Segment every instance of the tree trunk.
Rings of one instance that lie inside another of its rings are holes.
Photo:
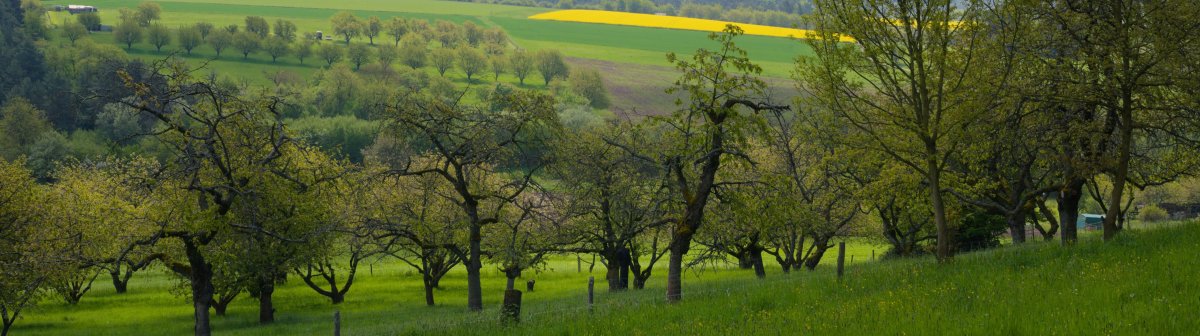
[[[1022,210],[1018,210],[1006,215],[1005,218],[1010,231],[1010,236],[1014,244],[1022,244],[1026,242],[1027,238],[1026,236],[1025,223],[1027,216],[1026,212]]]
[[[192,299],[194,307],[194,332],[196,336],[207,336],[211,335],[209,309],[215,289],[212,281],[213,273],[210,264],[207,263],[198,246],[190,239],[184,239],[185,251],[189,262],[190,270],[190,280]]]
[[[951,244],[951,233],[945,215],[945,206],[943,200],[940,182],[940,168],[935,157],[938,154],[934,147],[929,147],[931,156],[927,161],[927,169],[930,186],[929,187],[934,214],[934,218],[937,234],[937,258],[940,263],[944,263],[949,262],[952,257]]]
[[[821,240],[819,241],[814,241],[814,247],[812,252],[804,261],[804,267],[811,271],[815,270],[819,263],[822,259],[824,254],[828,249],[828,240]]]
[[[1112,190],[1109,205],[1103,224],[1103,239],[1107,241],[1112,240],[1121,229],[1118,223],[1122,215],[1122,203],[1131,157],[1131,148],[1133,125],[1131,105],[1131,98],[1127,94],[1123,101],[1121,114],[1120,141],[1118,149],[1118,157],[1117,166],[1112,176]]]
[[[762,257],[762,248],[752,247],[748,252],[749,257],[755,273],[756,277],[761,279],[766,277],[765,268]]]
[[[228,306],[224,304],[221,304],[217,305],[213,305],[214,311],[215,311],[215,315],[220,316],[226,316],[227,308]]]
[[[737,255],[739,269],[750,269],[754,267],[753,257],[748,249],[744,251],[741,251],[741,253]]]
[[[681,244],[673,244],[670,248],[669,265],[666,290],[667,302],[673,303],[681,301],[681,286],[682,264],[683,258],[686,251]]]
[[[274,286],[274,280],[270,278],[266,279],[260,279],[258,292],[259,308],[259,324],[268,324],[274,321],[274,311],[272,297],[275,289]]]
[[[1058,207],[1060,220],[1060,224],[1062,229],[1061,238],[1063,245],[1074,245],[1077,241],[1077,223],[1079,216],[1079,204],[1082,197],[1082,189],[1086,181],[1080,178],[1071,178],[1059,193],[1058,198]]]
[[[1055,234],[1059,231],[1060,227],[1058,220],[1045,204],[1045,200],[1042,198],[1038,198],[1037,203],[1038,211],[1041,212],[1042,216],[1046,218],[1049,228],[1043,235],[1044,240],[1048,241],[1052,240]]]
[[[609,291],[619,291],[619,275],[617,274],[619,270],[615,265],[614,259],[610,256],[605,256],[605,259],[608,260],[608,265],[605,277],[608,283],[608,287]]]
[[[215,315],[220,316],[225,316],[227,309],[228,305],[240,294],[240,290],[231,294],[227,293],[218,295],[214,293],[214,300],[210,304],[215,311]]]
[[[639,273],[634,273],[634,277],[633,286],[634,288],[639,290],[644,289],[645,283],[648,277],[644,277],[638,274]]]
[[[7,319],[4,320],[2,328],[0,328],[0,336],[7,336],[10,329],[12,325],[15,321],[15,317],[12,322]]]
[[[425,299],[427,306],[431,306],[431,307],[435,305],[434,293],[433,291],[436,286],[434,280],[432,276],[428,274],[424,274],[423,277],[424,290],[425,294]]]
[[[481,229],[478,225],[474,225],[471,229],[470,236],[470,244],[469,259],[464,262],[467,270],[468,294],[468,309],[471,311],[483,311],[480,271],[482,267],[480,258],[481,254],[480,249],[480,241]]]
[[[119,262],[115,269],[109,272],[112,280],[113,285],[117,294],[122,294],[127,292],[128,278],[123,281],[121,277]]]

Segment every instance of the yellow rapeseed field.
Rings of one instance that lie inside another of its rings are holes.
[[[742,28],[745,34],[765,36],[803,38],[807,37],[811,31],[807,30],[712,20],[681,17],[596,10],[561,10],[538,14],[528,17],[532,19],[607,24],[703,31],[716,32],[722,31],[729,24],[734,24]],[[853,39],[847,36],[842,36],[838,38],[843,42],[853,42]]]

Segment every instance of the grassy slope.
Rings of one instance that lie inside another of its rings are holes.
[[[419,278],[405,267],[387,262],[365,270],[344,304],[335,308],[294,279],[276,292],[279,323],[258,327],[253,299],[243,298],[231,305],[228,317],[214,319],[214,329],[223,334],[243,335],[328,333],[333,309],[342,310],[347,335],[408,334],[620,334],[624,335],[701,334],[711,335],[805,333],[846,334],[1187,334],[1200,328],[1200,285],[1193,278],[1200,270],[1195,254],[1200,248],[1200,223],[1175,227],[1128,232],[1114,242],[1101,243],[1091,234],[1076,248],[1066,249],[1052,242],[964,255],[951,265],[939,266],[929,258],[870,264],[870,245],[851,245],[858,265],[848,268],[846,281],[837,283],[827,265],[814,272],[798,272],[784,276],[772,267],[767,280],[755,280],[749,271],[720,268],[685,272],[683,305],[667,305],[662,302],[663,275],[660,269],[646,290],[611,294],[603,290],[602,280],[597,281],[596,311],[589,315],[584,305],[587,264],[579,274],[571,258],[556,258],[546,271],[526,276],[538,280],[537,291],[524,294],[523,325],[506,328],[495,322],[504,279],[491,267],[485,267],[485,313],[465,313],[463,270],[458,269],[442,282],[445,288],[438,292],[439,306],[423,307]],[[69,307],[51,300],[28,312],[16,327],[17,334],[44,335],[73,334],[185,334],[191,326],[189,307],[185,300],[166,293],[175,280],[160,270],[136,275],[129,294],[117,296],[102,278],[79,306]],[[603,279],[602,265],[589,275]]]
[[[663,305],[658,297],[650,295],[603,306],[590,316],[584,311],[568,311],[533,317],[516,329],[501,329],[489,323],[451,328],[448,334],[486,334],[498,332],[529,335],[584,334],[657,335],[808,334],[872,335],[877,334],[1046,335],[1150,334],[1192,334],[1200,327],[1200,283],[1194,280],[1200,269],[1196,254],[1200,249],[1200,225],[1192,223],[1181,227],[1125,233],[1113,242],[1086,241],[1070,249],[1047,243],[960,256],[952,265],[939,266],[929,258],[849,268],[846,281],[839,283],[828,273],[808,274],[790,279],[756,282],[744,280],[716,283],[689,298],[685,284],[685,304]]]
[[[345,335],[369,335],[402,333],[454,326],[471,319],[495,318],[506,279],[491,265],[485,265],[483,283],[486,312],[479,315],[465,311],[465,270],[459,266],[442,281],[443,289],[436,292],[438,306],[425,307],[420,277],[407,266],[395,261],[386,260],[371,267],[364,264],[344,304],[334,307],[295,278],[277,289],[275,297],[278,323],[268,326],[257,326],[256,300],[243,296],[230,305],[228,317],[214,317],[212,326],[221,334],[244,335],[286,334],[323,334],[328,332],[332,312],[337,309],[342,312]],[[24,313],[24,318],[14,326],[16,335],[110,335],[187,334],[192,326],[190,305],[184,298],[171,295],[171,290],[183,293],[175,277],[159,268],[137,274],[132,280],[129,294],[115,294],[106,274],[98,278],[92,291],[87,294],[78,306],[69,306],[52,297],[47,298],[41,305]],[[528,272],[524,279],[537,279],[536,291],[524,295],[524,312],[541,316],[565,308],[577,308],[582,301],[588,275],[596,276],[597,302],[615,302],[644,296],[661,297],[665,284],[665,258],[659,265],[646,290],[610,295],[603,287],[604,267],[598,263],[591,274],[585,259],[582,273],[577,272],[575,257],[555,257],[542,272]],[[722,265],[686,273],[685,286],[695,286],[702,283],[723,283],[752,279],[752,273]],[[847,248],[859,264],[868,261],[873,249],[883,249],[865,242],[853,241]],[[780,274],[772,261],[768,261],[772,278]]]

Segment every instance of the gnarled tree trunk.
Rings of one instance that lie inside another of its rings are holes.
[[[1083,194],[1083,187],[1087,180],[1079,178],[1073,178],[1066,183],[1059,193],[1057,201],[1060,220],[1060,224],[1062,228],[1061,238],[1063,245],[1072,245],[1076,243],[1078,239],[1077,232],[1077,224],[1079,213],[1079,204]]]

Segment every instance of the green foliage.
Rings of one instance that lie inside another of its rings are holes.
[[[571,72],[567,80],[573,92],[587,99],[593,108],[602,109],[608,108],[611,103],[609,96],[599,72],[592,69],[584,69]]]
[[[556,50],[540,50],[533,56],[535,66],[542,77],[546,85],[549,85],[552,80],[556,78],[563,79],[567,78],[569,71],[563,57],[562,53]]]
[[[202,39],[207,39],[210,33],[214,31],[214,24],[207,22],[197,22],[192,25],[200,34]]]
[[[36,40],[46,40],[51,38],[50,31],[46,21],[45,10],[40,5],[28,6],[24,13],[23,22],[24,33]]]
[[[434,37],[440,44],[442,48],[452,48],[458,45],[463,39],[463,32],[461,26],[457,25],[452,22],[443,20],[437,20],[434,25]]]
[[[345,55],[345,48],[341,46],[334,44],[325,44],[320,47],[317,52],[319,57],[327,62],[327,66],[332,67],[334,63],[340,61]]]
[[[378,16],[370,16],[366,22],[362,24],[362,34],[367,37],[368,37],[370,45],[374,45],[373,39],[378,36],[382,32],[384,28],[382,23]]]
[[[493,79],[494,81],[498,81],[501,75],[505,74],[510,67],[510,59],[503,55],[498,55],[494,54],[488,56],[487,60],[488,64],[488,68],[490,68],[494,76]]]
[[[148,134],[149,128],[144,126],[137,111],[120,103],[105,104],[101,113],[96,116],[95,123],[95,130],[106,138],[106,141],[121,144],[131,144],[136,142],[138,136]]]
[[[27,161],[26,163],[34,176],[43,181],[51,179],[55,170],[61,162],[67,159],[69,154],[68,141],[66,137],[59,133],[54,131],[50,131],[41,134],[36,141],[25,148]]]
[[[194,26],[189,27],[185,26],[186,27],[180,27],[177,31],[177,40],[180,47],[186,51],[186,53],[190,55],[195,48],[203,44],[204,40],[204,37],[200,30]]]
[[[162,10],[159,4],[151,2],[142,2],[137,6],[136,11],[135,19],[139,26],[144,27],[148,27],[155,20],[160,19]]]
[[[73,264],[61,259],[57,261],[52,253],[60,248],[70,248],[66,241],[54,241],[63,237],[56,235],[53,229],[54,223],[46,217],[54,211],[46,206],[54,199],[45,196],[42,188],[35,183],[24,162],[0,159],[0,271],[0,317],[3,323],[2,333],[7,334],[24,309],[37,304],[43,286],[57,273],[71,268]]]
[[[232,46],[237,50],[243,54],[243,59],[247,59],[251,53],[257,52],[262,46],[262,41],[257,34],[246,31],[244,32],[240,32],[234,35],[232,41]]]
[[[281,38],[273,37],[265,40],[263,47],[263,49],[272,59],[272,64],[280,57],[286,56],[291,50],[291,46],[289,42]]]
[[[171,39],[171,35],[169,30],[161,24],[152,24],[146,31],[147,41],[156,47],[156,51],[160,51],[163,46],[170,44]]]
[[[310,41],[302,41],[297,44],[294,47],[293,53],[302,65],[304,62],[304,60],[313,54],[313,50],[314,42]]]
[[[409,21],[405,18],[400,16],[396,16],[391,18],[388,22],[384,24],[384,28],[387,34],[393,38],[393,46],[399,46],[400,42],[405,38],[409,31]]]
[[[1162,208],[1155,205],[1148,205],[1140,208],[1138,215],[1138,219],[1145,222],[1156,222],[1165,220],[1169,219],[1169,215],[1167,211]]]
[[[44,112],[38,109],[27,100],[22,98],[10,99],[0,109],[0,157],[10,161],[27,152],[29,147],[40,140],[44,134],[53,132],[53,128],[45,116]]]
[[[86,27],[82,24],[77,22],[71,22],[64,25],[61,32],[62,37],[66,38],[74,45],[75,41],[88,35],[88,31]]]
[[[289,127],[296,132],[301,139],[320,148],[329,153],[333,153],[336,157],[343,158],[355,163],[363,162],[363,151],[374,142],[375,136],[379,130],[379,122],[363,120],[351,115],[344,115],[331,117],[307,117],[288,121]]]
[[[81,24],[90,31],[99,31],[102,23],[101,19],[99,15],[95,13],[81,13],[76,15],[77,22]]]
[[[385,45],[387,44],[378,46],[378,51],[376,57],[380,64],[384,69],[389,69],[395,60],[400,57],[400,50],[398,47],[391,45]]]
[[[274,24],[275,37],[290,42],[295,40],[297,36],[298,27],[292,21],[283,19],[277,19]]]
[[[372,49],[366,45],[360,44],[351,44],[348,48],[346,54],[348,60],[355,65],[355,69],[358,70],[362,64],[370,62],[373,55]]]
[[[955,228],[955,232],[954,241],[959,251],[968,251],[995,247],[1000,245],[999,237],[1007,228],[1004,217],[999,215],[993,214],[983,211],[976,210],[968,213]]]
[[[446,72],[454,67],[458,55],[453,49],[442,47],[433,50],[429,56],[431,62],[442,77],[445,77]]]
[[[442,76],[429,78],[427,85],[427,92],[432,96],[447,102],[451,102],[457,100],[462,93],[454,84],[452,81]]]
[[[359,103],[364,85],[361,78],[357,75],[344,64],[337,64],[328,69],[317,74],[314,79],[313,84],[316,90],[316,99],[311,100],[311,105],[316,108],[317,115],[327,117],[350,115],[363,109]],[[330,44],[321,49],[328,48],[334,45]]]
[[[220,29],[209,33],[207,40],[208,43],[214,50],[218,58],[222,51],[231,46],[234,40],[234,35],[226,30]]]
[[[270,32],[270,25],[265,18],[258,16],[247,16],[244,21],[245,23],[245,31],[257,35],[259,39],[264,39],[268,37]]]
[[[404,37],[402,41],[403,46],[400,50],[399,59],[401,63],[415,70],[422,68],[426,65],[428,58],[428,54],[427,41],[422,37],[415,34],[411,34]]]
[[[461,46],[457,51],[457,64],[460,70],[462,70],[466,77],[468,82],[472,82],[473,76],[486,71],[488,64],[487,58],[478,49],[465,46]]]
[[[516,50],[509,59],[510,68],[515,76],[519,79],[520,84],[524,85],[524,81],[534,70],[534,58],[532,54],[523,50]]]
[[[125,20],[113,27],[113,36],[115,41],[126,45],[127,50],[131,49],[133,44],[141,42],[143,38],[143,28],[137,22],[129,20]]]
[[[353,13],[346,11],[341,11],[334,15],[330,20],[335,35],[340,35],[344,37],[346,43],[349,44],[351,39],[360,35],[363,30],[362,24]]]

